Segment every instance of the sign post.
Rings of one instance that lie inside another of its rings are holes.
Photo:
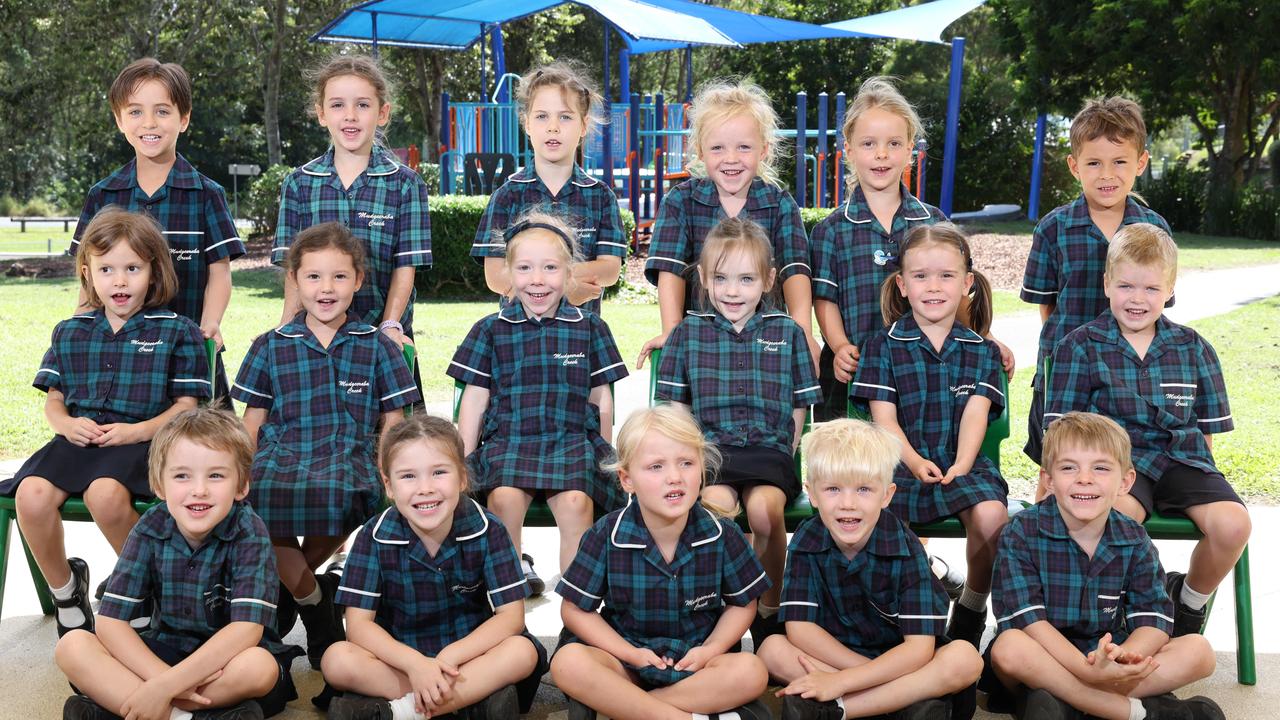
[[[228,167],[228,173],[233,177],[233,217],[239,217],[238,206],[238,176],[246,176],[250,177],[259,175],[261,172],[260,166],[255,164],[230,164]]]

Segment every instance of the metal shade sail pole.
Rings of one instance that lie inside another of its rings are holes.
[[[948,218],[952,213],[953,207],[954,181],[957,149],[958,117],[960,106],[965,38],[957,37],[952,40],[950,83],[945,130],[945,142],[939,207]]]

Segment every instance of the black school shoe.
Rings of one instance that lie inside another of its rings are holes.
[[[1194,634],[1201,634],[1206,620],[1206,609],[1194,610],[1180,601],[1180,594],[1185,582],[1186,574],[1178,572],[1169,572],[1166,576],[1166,591],[1175,604],[1174,625],[1173,637],[1177,637]]]
[[[385,699],[366,696],[351,692],[347,692],[333,699],[329,704],[327,715],[328,720],[392,720],[393,716],[389,701]]]
[[[798,695],[785,695],[782,701],[782,720],[843,720],[844,712],[835,701],[818,701],[802,697]]]
[[[1195,696],[1182,702],[1190,708],[1192,720],[1225,720],[1225,714],[1218,704],[1206,696]]]
[[[946,571],[940,580],[951,602],[955,602],[959,600],[965,585],[966,578],[964,574],[952,567],[942,558],[930,555],[929,557],[930,563],[939,562],[946,568]]]
[[[568,720],[597,720],[597,715],[596,711],[572,697],[567,697],[568,701],[568,709],[567,716]]]
[[[72,630],[82,629],[90,632],[94,632],[94,616],[90,605],[89,594],[89,570],[86,562],[78,557],[70,557],[67,561],[71,571],[74,584],[72,596],[66,600],[59,600],[54,597],[54,605],[58,608],[68,608],[79,607],[85,619],[83,623],[77,626],[64,626],[55,611],[58,637],[62,637]]]
[[[733,709],[732,712],[735,712],[740,720],[772,720],[772,716],[767,707],[763,704],[761,700],[757,699]],[[712,713],[707,716],[712,720],[717,720],[720,714]]]
[[[522,554],[521,559],[529,566],[529,571],[525,574],[525,578],[529,585],[531,590],[531,596],[535,597],[540,596],[545,592],[545,583],[537,574],[533,567],[534,563],[532,557],[528,554]]]
[[[335,621],[333,594],[336,587],[331,576],[316,576],[316,581],[321,593],[321,601],[314,605],[298,607],[298,614],[302,621],[306,630],[308,659],[313,670],[319,670],[324,652],[334,643],[345,639],[345,633],[341,624]]]
[[[474,704],[454,714],[460,720],[510,720],[519,716],[518,699],[514,684],[501,688],[479,702]]]
[[[67,698],[64,704],[62,720],[120,720],[119,716],[108,711],[95,703],[85,695],[76,694]]]
[[[987,611],[985,607],[980,611],[970,609],[956,602],[953,606],[950,618],[945,631],[946,636],[954,641],[967,641],[976,649],[980,649],[979,644],[986,628]]]
[[[1018,720],[1083,720],[1084,714],[1054,696],[1046,690],[1042,689],[1031,690],[1024,687],[1018,696],[1013,715]]]
[[[259,704],[253,700],[247,700],[232,706],[218,709],[201,710],[193,711],[192,720],[264,720],[264,714]]]
[[[1225,715],[1219,706],[1213,701],[1206,697],[1198,696],[1185,700],[1181,700],[1171,693],[1143,698],[1141,702],[1147,713],[1148,720],[1225,720]]]
[[[899,711],[896,716],[897,720],[951,720],[951,705],[947,700],[938,698],[918,701]]]

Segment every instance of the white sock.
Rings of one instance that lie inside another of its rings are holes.
[[[426,716],[416,711],[414,694],[411,692],[400,698],[394,699],[389,701],[392,711],[393,720],[426,720]]]
[[[1203,609],[1209,600],[1212,593],[1204,594],[1198,592],[1191,588],[1184,578],[1179,600],[1184,605],[1194,610],[1199,610]]]
[[[182,710],[176,707],[171,707],[170,720],[192,720],[193,716],[193,712]]]
[[[317,583],[311,593],[301,598],[295,597],[296,603],[300,606],[312,606],[317,605],[321,602],[322,594],[319,584]]]
[[[59,622],[65,627],[81,627],[87,620],[79,607],[62,608],[58,606],[57,613]],[[57,588],[50,587],[50,591],[54,599],[63,601],[71,599],[75,590],[76,578],[73,573],[70,579],[64,586]]]
[[[834,701],[843,712],[845,709],[845,702],[843,696],[838,696]]]
[[[524,559],[522,557],[520,561],[522,573],[526,575],[532,574],[534,572],[530,563]]]
[[[962,606],[976,612],[984,612],[989,597],[989,593],[980,593],[971,589],[966,585],[963,589],[961,596],[957,602]]]
[[[1138,698],[1130,698],[1130,705],[1129,720],[1144,720],[1147,716],[1147,711]]]
[[[943,579],[949,570],[949,567],[944,560],[936,556],[929,556],[930,568],[933,573],[939,580]]]
[[[763,618],[769,618],[774,616],[779,612],[779,607],[775,606],[768,606],[762,602],[758,604],[758,614]]]

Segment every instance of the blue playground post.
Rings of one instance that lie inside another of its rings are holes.
[[[480,96],[482,102],[489,94],[488,77],[487,70],[488,54],[487,56],[488,45],[487,40],[488,32],[482,30],[479,40],[481,56],[480,59]]]
[[[917,141],[916,147],[918,152],[917,157],[917,190],[916,197],[925,202],[926,180],[927,164],[928,160],[927,156],[928,142],[923,137]]]
[[[378,33],[377,22],[377,12],[370,13],[371,21],[372,56],[375,61],[379,59]]]
[[[840,91],[836,96],[835,108],[836,114],[834,150],[837,157],[835,161],[836,166],[835,173],[834,206],[838,207],[843,203],[845,188],[845,167],[843,155],[844,151],[843,126],[846,107],[846,94]]]
[[[815,207],[826,207],[828,169],[827,162],[828,139],[827,135],[828,123],[828,95],[825,91],[818,94],[817,143],[818,147],[817,152],[818,175],[815,190]]]
[[[664,180],[666,157],[666,137],[663,133],[665,126],[665,104],[663,94],[659,93],[655,96],[655,129],[658,133],[655,137],[655,149],[654,154],[655,160],[653,216],[656,216],[662,200],[665,180]]]
[[[1040,196],[1041,179],[1043,166],[1043,155],[1046,127],[1046,114],[1040,113],[1036,121],[1033,160],[1027,216],[1030,221],[1038,221],[1039,217],[1038,207]]]
[[[807,134],[806,130],[807,100],[807,94],[803,91],[796,93],[796,135],[794,148],[796,164],[795,189],[795,199],[801,207],[806,207],[806,176],[805,153]]]
[[[949,98],[948,98],[942,180],[939,207],[948,218],[952,213],[955,168],[957,147],[957,130],[962,84],[963,61],[965,42],[964,37],[955,37],[952,41]]]
[[[693,68],[692,45],[688,45],[685,49],[684,59],[686,74],[686,85],[685,102],[691,102],[693,98]]]
[[[490,33],[490,37],[493,51],[494,77],[495,84],[500,84],[506,72],[505,63],[505,55],[501,24],[495,24]],[[509,92],[504,88],[498,100],[505,103],[509,98]],[[486,93],[487,97],[491,93]]]
[[[625,98],[630,97],[631,93],[630,84],[630,61],[631,55],[630,50],[624,47],[620,52],[618,69],[620,89],[619,98]]]
[[[615,190],[614,185],[612,150],[612,96],[610,88],[611,81],[610,50],[610,26],[606,21],[603,33],[604,41],[603,64],[603,78],[602,93],[604,101],[605,121],[601,127],[602,147],[602,158],[604,182],[611,191]]]
[[[452,173],[444,153],[450,150],[450,138],[451,125],[449,121],[450,101],[450,94],[445,90],[441,95],[441,113],[439,129],[439,141],[441,146],[440,169],[440,191],[442,195],[452,194]]]
[[[629,151],[626,158],[629,172],[628,187],[628,196],[630,203],[630,209],[636,217],[640,217],[640,157],[639,153],[640,147],[639,132],[640,98],[639,93],[631,93],[630,98],[630,106],[628,136]]]

